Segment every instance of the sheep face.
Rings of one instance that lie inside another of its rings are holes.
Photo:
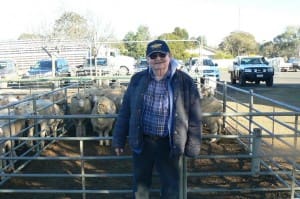
[[[93,131],[99,134],[99,136],[104,137],[108,137],[112,129],[115,119],[113,118],[91,118],[92,128],[93,126]],[[101,97],[100,97],[93,109],[92,112],[92,114],[112,114],[116,113],[116,107],[114,102],[110,99],[104,96],[103,96]],[[105,145],[110,145],[109,140],[101,140],[99,141],[99,145],[103,145],[105,141]]]

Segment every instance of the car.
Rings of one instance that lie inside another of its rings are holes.
[[[70,68],[68,63],[66,59],[62,58],[58,58],[53,61],[49,59],[44,59],[37,61],[35,65],[30,67],[30,69],[22,76],[22,80],[26,80],[19,83],[23,86],[44,86],[44,85],[48,86],[52,84],[52,83],[47,80],[42,82],[40,81],[30,81],[32,80],[42,78],[63,77],[70,77],[71,75]],[[63,80],[62,84],[60,85],[67,85],[71,81],[67,80]],[[53,71],[53,67],[52,63],[54,62],[55,64],[55,71]],[[59,82],[54,82],[57,83]]]
[[[32,78],[51,77],[69,77],[71,76],[70,72],[70,68],[68,63],[65,59],[61,58],[55,60],[55,71],[53,71],[52,60],[41,60],[37,61],[35,65],[31,67],[30,68],[23,76],[23,78]]]
[[[0,60],[0,78],[3,79],[11,78],[19,76],[17,74],[17,70],[15,62],[11,60]]]
[[[119,56],[95,57],[87,57],[83,65],[78,66],[77,73],[76,71],[77,76],[90,76],[90,75],[94,76],[111,74],[112,75],[130,75],[134,73],[134,69],[135,59],[132,57],[120,55]]]
[[[218,64],[214,63],[211,58],[206,57],[202,58],[201,57],[199,58],[194,58],[190,59],[188,64],[189,72],[191,73],[195,73],[200,74],[201,77],[212,77],[216,79],[218,81],[220,81],[220,70],[219,72]]]
[[[270,65],[263,56],[237,56],[234,62],[233,63],[233,67],[229,68],[228,73],[229,71],[230,75],[231,83],[234,84],[238,81],[241,86],[245,86],[247,81],[251,82],[255,82],[255,84],[259,84],[261,80],[266,82],[266,86],[270,87],[273,86],[273,82],[274,70],[273,66]]]
[[[77,67],[76,76],[97,76],[101,74],[102,75],[106,75],[111,73],[111,68],[108,64],[108,60],[107,57],[99,57],[93,58],[95,57],[89,57],[88,59],[87,57],[84,64]]]
[[[290,72],[288,71],[296,72],[295,68],[294,68],[292,63],[285,62],[285,59],[282,57],[276,57],[268,59],[269,64],[273,66],[275,71],[284,72]]]
[[[138,59],[136,64],[135,65],[135,72],[139,72],[143,70],[148,69],[148,63],[146,58],[142,58]]]
[[[5,81],[7,80],[11,80],[19,78],[19,76],[16,64],[15,63],[13,60],[0,60],[0,79],[2,80],[6,80],[3,82],[1,82],[1,87],[6,87],[11,85],[14,84],[12,81]]]
[[[292,57],[290,58],[289,58],[287,62],[292,64],[293,68],[295,72],[298,70],[300,70],[300,58]]]

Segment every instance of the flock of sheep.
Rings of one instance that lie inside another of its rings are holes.
[[[88,114],[96,115],[117,114],[122,102],[122,100],[126,87],[120,85],[118,86],[112,86],[92,87],[87,89],[72,96],[69,105],[68,104],[69,113],[73,115]],[[93,132],[98,133],[100,137],[109,137],[114,124],[115,118],[94,117],[89,119],[84,117],[74,119],[74,121],[76,132],[76,136],[86,136],[86,127],[90,122],[92,126]],[[109,140],[100,140],[98,145],[110,145]]]
[[[64,114],[63,110],[60,106],[60,102],[54,103],[53,102],[55,96],[56,98],[56,94],[52,96],[45,95],[40,98],[35,100],[31,97],[26,97],[23,99],[10,95],[0,97],[0,105],[3,109],[0,109],[0,114],[4,117],[0,121],[0,134],[1,138],[13,137],[20,136],[22,137],[26,135],[28,137],[38,136],[43,137],[50,134],[50,132],[56,135],[58,129],[61,124],[63,124],[63,119],[52,119],[53,115],[62,115]],[[0,146],[0,151],[1,157],[8,153],[10,156],[14,157],[16,156],[15,145],[16,141],[7,139],[1,139]],[[14,170],[14,160],[10,159],[9,161],[1,161],[1,167],[8,171]],[[49,118],[41,119],[37,119],[30,117],[28,117],[34,115],[44,115],[49,116]],[[29,138],[26,144],[29,147],[33,147],[35,143],[31,140]],[[41,141],[41,148],[45,145],[45,141]],[[17,118],[17,116],[22,116],[22,118]]]
[[[98,134],[101,137],[109,137],[115,121],[115,117],[84,117],[84,115],[98,115],[117,114],[122,102],[122,100],[126,87],[121,85],[102,86],[93,86],[89,88],[83,89],[70,96],[66,96],[65,92],[59,91],[33,97],[23,97],[23,98],[12,96],[0,96],[0,115],[5,116],[24,116],[24,118],[6,119],[0,119],[0,134],[1,138],[16,136],[26,136],[31,137],[36,136],[43,137],[51,135],[57,136],[58,129],[64,126],[64,119],[58,117],[50,118],[54,115],[78,115],[82,116],[68,120],[75,126],[76,136],[86,136],[86,127],[91,124],[93,132]],[[217,99],[203,87],[201,90],[201,104],[203,112],[222,112],[223,108],[222,103]],[[203,117],[203,127],[211,134],[220,134],[222,130],[222,117]],[[15,142],[7,139],[1,139],[0,144],[0,156],[4,156],[8,154],[12,156],[16,156],[14,148]],[[14,160],[1,161],[0,169],[4,167],[6,171],[10,171],[14,169]],[[99,145],[110,145],[110,139],[100,139]],[[27,115],[42,115],[47,117],[38,119],[30,117],[26,118]],[[35,143],[29,139],[26,143],[26,147],[33,147]],[[46,144],[42,140],[39,145],[42,147]],[[212,138],[210,142],[215,142],[217,138]]]

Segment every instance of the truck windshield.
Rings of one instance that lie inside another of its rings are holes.
[[[38,61],[40,62],[36,62],[38,63],[31,68],[35,69],[51,69],[52,67],[52,62],[50,61]]]
[[[260,58],[244,58],[241,60],[241,64],[266,64],[266,61],[264,59]]]
[[[212,60],[208,59],[204,59],[203,61],[203,65],[206,66],[214,66],[214,62],[213,64]]]
[[[7,67],[7,62],[0,62],[0,69],[3,69]]]
[[[97,65],[100,66],[106,66],[107,64],[107,58],[98,58],[96,59],[97,61]],[[90,65],[95,66],[95,59],[93,58],[91,59],[87,59],[87,65],[89,66]]]

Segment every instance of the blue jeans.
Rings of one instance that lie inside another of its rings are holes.
[[[161,187],[160,199],[179,199],[179,177],[180,161],[179,156],[170,156],[170,152],[169,139],[167,138],[153,139],[148,137],[144,137],[144,143],[141,154],[133,153],[133,172],[134,182],[133,193],[135,199],[149,199],[149,192],[151,187],[152,179],[152,174],[154,165],[160,177]]]

